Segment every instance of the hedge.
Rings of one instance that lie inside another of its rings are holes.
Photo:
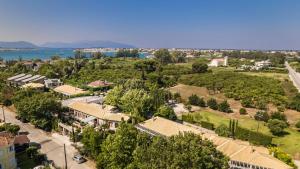
[[[203,121],[200,122],[201,127],[211,130],[214,130],[214,124],[209,122]]]
[[[267,146],[271,144],[272,142],[272,137],[258,132],[252,131],[248,129],[242,128],[238,126],[237,126],[236,130],[235,137],[242,140],[248,141],[254,144],[258,145],[262,145]]]
[[[182,115],[182,120],[190,123],[195,123],[192,115],[188,114],[186,115]]]

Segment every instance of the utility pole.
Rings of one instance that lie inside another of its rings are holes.
[[[65,164],[65,169],[67,169],[67,161],[66,152],[65,143],[64,145],[64,150]]]

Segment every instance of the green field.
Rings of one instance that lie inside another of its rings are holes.
[[[274,137],[273,139],[273,143],[277,145],[284,151],[294,156],[295,159],[299,159],[300,147],[300,132],[290,128],[286,129],[286,131],[290,134],[283,136],[285,137]],[[227,116],[220,113],[208,112],[199,112],[195,113],[191,113],[194,114],[192,115],[199,114],[203,117],[201,120],[206,121],[213,123],[216,127],[222,124],[228,125],[229,123],[230,117]],[[258,122],[257,121],[246,116],[242,117],[241,116],[238,120],[239,126],[256,131],[258,126]],[[264,122],[259,122],[259,127],[258,131],[268,135],[272,135],[267,127]]]

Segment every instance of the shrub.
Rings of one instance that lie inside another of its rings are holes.
[[[194,123],[194,119],[192,115],[190,114],[185,114],[187,115],[182,115],[182,120],[186,122],[193,123]]]
[[[294,168],[296,168],[296,166],[293,161],[293,160],[290,155],[284,152],[280,149],[277,147],[271,147],[269,148],[269,152],[271,155],[272,153],[274,157],[282,161],[290,166]]]
[[[207,102],[207,104],[211,109],[216,110],[218,109],[218,104],[216,100],[216,99],[211,98],[211,100],[210,98]]]
[[[177,103],[180,103],[181,101],[181,97],[180,93],[177,92],[173,94],[173,99],[176,100]]]
[[[269,145],[272,143],[272,137],[258,132],[252,131],[248,129],[247,129],[237,126],[236,128],[236,132],[235,134],[236,138],[243,140],[248,141],[251,143],[258,145],[268,146]]]
[[[192,69],[193,73],[203,73],[207,72],[208,66],[207,64],[203,63],[196,62],[192,64]]]
[[[287,122],[281,121],[283,120],[274,119],[270,119],[268,122],[268,127],[273,135],[277,135],[277,136],[281,135],[284,131],[284,129],[288,127],[286,123]]]
[[[189,101],[188,102],[192,105],[203,107],[207,106],[205,104],[205,100],[204,102],[203,98],[199,98],[197,95],[193,94],[188,98]]]
[[[164,106],[160,106],[157,113],[153,114],[156,116],[158,116],[166,118],[172,120],[176,120],[177,118],[174,111],[171,107],[163,105]]]
[[[280,112],[273,112],[272,114],[271,112],[271,117],[269,118],[274,119],[276,119],[281,120],[287,122],[287,119],[285,114]]]
[[[203,121],[200,122],[201,126],[202,127],[210,130],[214,130],[214,124],[209,122]]]
[[[255,115],[255,117],[254,115],[255,120],[267,122],[269,119],[270,118],[267,112],[263,111],[258,111]]]
[[[218,136],[229,137],[230,133],[229,129],[226,125],[222,124],[218,126],[215,130],[216,134],[218,134]]]
[[[239,112],[242,116],[243,115],[247,114],[247,112],[245,108],[240,108]]]
[[[255,103],[251,100],[253,99],[247,98],[245,98],[241,100],[241,102],[242,106],[248,108],[252,108],[254,104]]]
[[[229,113],[233,112],[232,111],[230,107],[230,106],[226,100],[222,102],[218,105],[218,110],[222,112]]]
[[[296,127],[300,129],[300,119],[295,125]]]

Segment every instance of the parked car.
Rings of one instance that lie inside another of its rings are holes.
[[[74,155],[72,159],[75,161],[79,164],[84,162],[87,160],[81,155],[75,155],[75,157]]]

